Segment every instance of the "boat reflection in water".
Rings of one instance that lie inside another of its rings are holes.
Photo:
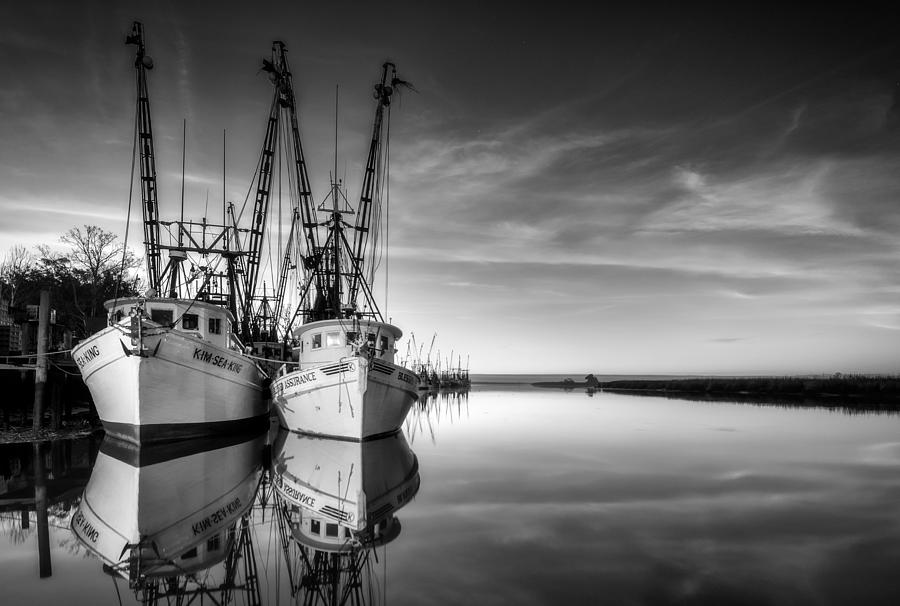
[[[141,447],[111,438],[104,439],[80,504],[72,519],[71,527],[78,540],[103,561],[105,572],[126,579],[140,601],[151,603],[174,596],[220,594],[219,604],[227,602],[235,588],[255,592],[249,601],[257,604],[259,600],[253,550],[250,543],[249,512],[263,473],[267,435],[263,433],[254,437],[222,438]],[[237,582],[237,561],[243,555],[244,581]]]
[[[401,430],[384,438],[359,442],[320,438],[281,431],[274,447],[273,482],[278,524],[290,575],[292,597],[304,603],[342,604],[366,602],[375,574],[369,558],[375,548],[383,546],[397,538],[402,527],[394,514],[417,495],[420,484],[417,459]]]

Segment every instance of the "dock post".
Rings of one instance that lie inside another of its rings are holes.
[[[48,365],[47,354],[49,338],[49,328],[50,294],[48,290],[42,290],[40,296],[39,321],[38,327],[37,352],[34,392],[33,419],[33,428],[36,434],[40,429],[44,412],[45,390],[47,379],[47,371]]]

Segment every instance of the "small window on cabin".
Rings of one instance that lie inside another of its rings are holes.
[[[188,559],[195,558],[197,555],[197,548],[195,547],[190,550],[184,553],[181,557],[181,559]]]
[[[321,533],[321,528],[319,520],[311,520],[310,523],[310,529],[311,533],[318,535],[322,534]]]
[[[345,528],[344,531],[344,537],[347,539],[352,539],[352,534],[350,530],[350,529]]]
[[[211,334],[221,334],[221,318],[208,318],[208,332]]]
[[[207,552],[219,551],[221,547],[221,540],[220,535],[216,535],[207,540]]]
[[[199,318],[198,314],[191,314],[185,313],[182,317],[181,321],[183,330],[199,330]]]
[[[381,350],[382,352],[386,352],[388,349],[388,337],[384,336],[382,336],[380,340]]]
[[[331,537],[338,537],[338,525],[333,523],[326,523],[326,536]]]
[[[150,309],[150,316],[152,321],[162,325],[166,325],[171,326],[173,323],[173,311],[170,309]]]
[[[114,315],[115,319],[116,324],[117,323],[122,320],[124,316],[124,311],[123,313],[122,309],[117,309]]]
[[[341,333],[337,332],[330,332],[326,334],[326,347],[338,347],[344,345],[341,341]]]
[[[320,333],[312,336],[312,347],[313,349],[317,349],[322,347],[322,336]]]

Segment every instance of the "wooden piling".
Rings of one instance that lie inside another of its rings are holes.
[[[47,380],[47,371],[48,365],[47,354],[49,339],[50,294],[48,290],[42,290],[40,296],[39,320],[38,327],[37,350],[33,413],[33,428],[36,434],[40,430],[44,411],[45,391]]]

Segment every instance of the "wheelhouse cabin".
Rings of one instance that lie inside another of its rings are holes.
[[[222,306],[206,302],[167,298],[141,298],[133,297],[107,301],[105,305],[108,311],[109,325],[122,324],[128,325],[139,306],[143,306],[143,314],[153,322],[165,327],[170,327],[227,349],[232,343],[232,331],[233,317],[229,310]]]
[[[300,369],[325,363],[354,355],[358,351],[366,348],[374,353],[375,358],[393,363],[396,351],[396,342],[402,335],[402,331],[397,327],[386,323],[374,321],[361,321],[355,324],[352,320],[335,319],[313,322],[302,326],[294,331],[294,339],[297,344],[293,349],[294,359],[300,363]]]

